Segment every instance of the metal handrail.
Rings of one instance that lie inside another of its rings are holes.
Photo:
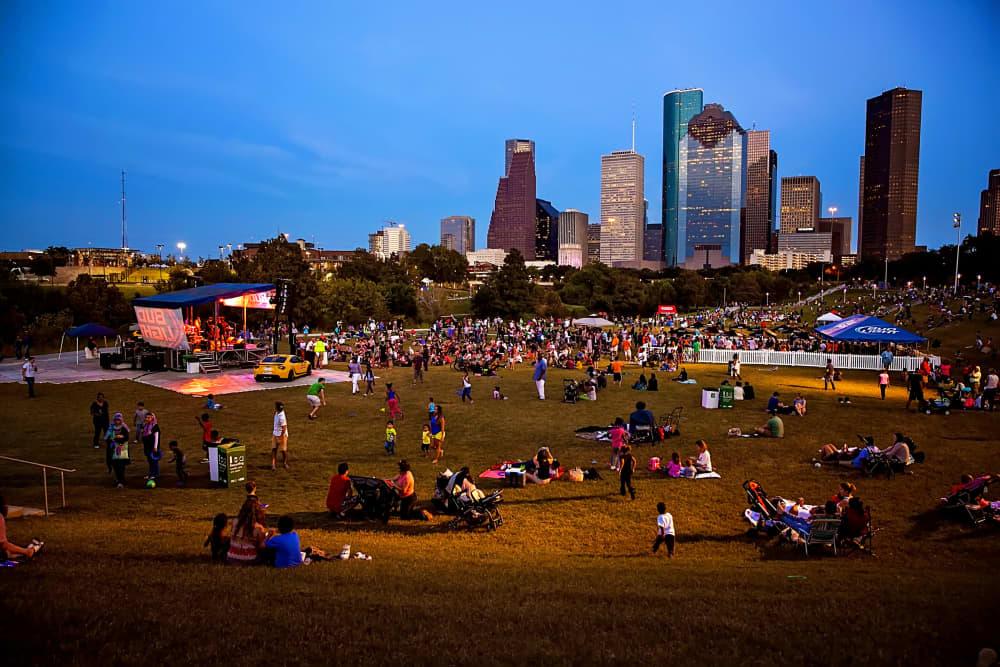
[[[0,459],[42,468],[43,474],[43,488],[45,509],[45,517],[50,514],[49,510],[47,476],[47,471],[51,469],[59,471],[60,479],[61,501],[61,508],[67,507],[65,488],[65,472],[74,473],[76,470],[16,458],[0,455]]]

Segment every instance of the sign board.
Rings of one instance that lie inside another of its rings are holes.
[[[274,310],[275,306],[270,300],[275,297],[275,290],[268,290],[270,291],[253,293],[221,300],[222,306],[255,309],[263,309]]]
[[[661,315],[677,315],[677,310],[676,306],[672,305],[659,305],[658,308],[657,313]]]
[[[228,487],[246,480],[246,446],[235,443],[233,444],[223,444],[218,447],[218,482],[224,486]]]
[[[185,333],[183,316],[181,309],[155,308],[140,306],[135,306],[137,320],[143,339],[152,346],[176,350],[182,350],[186,351],[190,349]]]

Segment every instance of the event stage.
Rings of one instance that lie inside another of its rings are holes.
[[[328,383],[349,382],[349,374],[343,371],[325,370],[314,370],[312,375],[299,378],[290,382],[256,382],[253,378],[252,369],[235,369],[213,374],[190,374],[168,371],[151,372],[139,370],[116,370],[102,368],[96,359],[86,360],[81,357],[78,365],[74,354],[63,354],[60,360],[56,354],[35,356],[39,374],[36,379],[37,385],[130,380],[191,396],[202,396],[210,393],[217,396],[248,391],[257,391],[310,384],[319,377],[324,377]],[[9,357],[0,364],[0,383],[21,382],[21,361]]]

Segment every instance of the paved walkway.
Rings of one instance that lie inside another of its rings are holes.
[[[210,393],[217,396],[248,391],[258,391],[290,386],[309,385],[319,377],[324,377],[328,383],[349,381],[349,374],[343,371],[323,370],[314,370],[312,375],[299,378],[290,382],[255,382],[251,369],[226,370],[218,374],[189,374],[171,371],[153,372],[138,370],[114,370],[101,368],[97,360],[85,360],[81,357],[78,365],[74,353],[64,354],[60,360],[56,354],[35,356],[38,367],[37,384],[62,384],[84,382],[96,382],[126,379],[192,396],[203,396]],[[21,360],[9,359],[0,364],[0,383],[21,382]]]

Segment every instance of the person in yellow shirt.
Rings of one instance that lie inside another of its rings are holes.
[[[315,363],[317,368],[326,368],[328,361],[326,343],[324,339],[320,338],[315,343],[313,347]]]
[[[395,454],[395,448],[397,433],[393,420],[389,420],[387,423],[385,433],[385,440],[384,447],[387,455],[391,455]]]

